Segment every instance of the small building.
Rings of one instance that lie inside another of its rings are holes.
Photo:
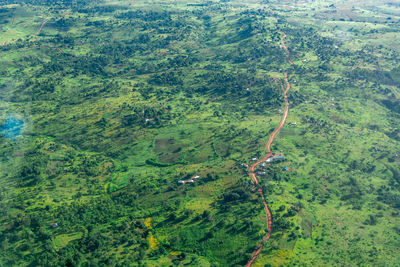
[[[284,166],[283,170],[286,171],[290,171],[290,168],[288,166]]]
[[[52,228],[57,228],[58,226],[59,225],[55,222],[51,222],[50,225]]]
[[[179,179],[178,184],[185,184],[185,181],[181,180],[180,181]]]
[[[285,157],[281,155],[275,157],[272,159],[277,160],[281,160],[285,159]]]

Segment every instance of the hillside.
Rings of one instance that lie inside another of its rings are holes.
[[[312,1],[308,2],[276,1],[103,1],[31,0],[25,1],[5,0],[0,6],[0,266],[243,266],[249,263],[261,243],[262,247],[252,266],[396,266],[400,261],[400,38],[400,5],[395,2],[379,1]],[[270,147],[271,155],[282,154],[282,160],[258,161],[267,155],[266,145],[271,135],[276,135]],[[271,229],[267,223],[262,195],[271,213]]]

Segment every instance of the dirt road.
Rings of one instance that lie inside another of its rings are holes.
[[[284,96],[285,106],[285,110],[281,122],[277,128],[273,132],[270,136],[268,141],[266,145],[267,155],[250,166],[250,171],[249,173],[252,180],[255,184],[259,183],[257,178],[255,174],[255,169],[261,162],[265,161],[272,156],[271,145],[275,138],[277,133],[281,130],[285,123],[288,115],[289,109],[289,103],[287,98],[287,94],[291,88],[290,84],[288,80],[288,74],[289,73],[285,72],[284,77],[286,85],[286,90],[280,78],[275,77],[271,77],[276,81],[280,83],[281,87]],[[257,250],[252,254],[252,259],[244,267],[250,267],[255,261],[262,250],[264,245],[269,239],[271,235],[273,228],[272,216],[270,210],[266,201],[263,194],[262,189],[259,189],[258,192],[261,196],[266,214],[267,228],[268,232],[259,245]],[[281,40],[281,41],[289,57],[289,52],[283,40],[286,36],[285,32]],[[289,63],[293,64],[289,58],[288,59]]]
[[[286,35],[287,34],[283,33],[283,37],[281,38],[281,42],[284,48],[287,53],[288,58],[287,58],[289,63],[292,65],[293,65],[293,63],[290,59],[289,56],[290,58],[290,53],[284,41],[285,37],[286,39]]]
[[[44,20],[41,25],[39,29],[36,33],[36,35],[39,35],[41,31],[45,25],[49,20]]]

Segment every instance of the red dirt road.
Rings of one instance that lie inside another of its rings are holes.
[[[45,25],[49,20],[44,20],[41,25],[39,29],[36,33],[36,35],[39,35],[41,31]]]
[[[290,57],[289,59],[290,53],[284,41],[285,37],[286,39],[286,35],[287,34],[283,33],[283,37],[281,38],[281,42],[284,48],[288,55],[288,61],[292,66],[293,64],[293,63],[290,59]]]
[[[39,35],[43,28],[49,20],[50,19],[47,19],[43,21],[39,29],[36,33],[36,35]],[[64,16],[70,12],[71,11],[67,11],[63,13],[62,16]],[[65,52],[61,49],[59,48],[55,48],[59,50],[59,52],[63,53]]]
[[[285,123],[288,115],[289,109],[289,103],[287,98],[287,94],[290,89],[290,84],[288,80],[288,74],[289,73],[285,72],[284,77],[286,84],[286,90],[281,80],[281,79],[271,76],[274,80],[280,83],[283,92],[285,103],[285,110],[280,124],[279,125],[270,136],[268,141],[266,145],[267,155],[250,166],[250,172],[249,174],[252,180],[256,184],[258,184],[258,180],[254,172],[257,165],[266,160],[272,156],[271,145],[275,138],[277,133],[281,130]],[[266,214],[267,228],[268,232],[259,245],[257,250],[252,254],[252,259],[244,267],[250,267],[255,261],[262,250],[264,245],[269,239],[271,235],[273,228],[272,216],[267,203],[265,199],[261,188],[257,191],[261,196]],[[281,40],[282,44],[289,56],[290,54],[283,40],[287,34],[283,33],[284,35]],[[294,63],[288,58],[289,63],[292,64]]]
[[[287,93],[290,89],[290,84],[288,81],[288,75],[285,71],[285,81],[287,86],[284,90],[284,86],[281,80],[275,77],[272,77],[281,84],[281,88],[283,92],[285,101],[285,105],[286,105],[283,117],[279,125],[270,136],[266,146],[267,154],[265,157],[259,160],[255,163],[251,165],[250,170],[250,176],[256,185],[258,184],[258,180],[254,172],[255,171],[255,167],[272,156],[272,152],[270,147],[275,138],[276,134],[281,130],[285,123],[288,115],[289,107],[289,103],[287,99]],[[250,267],[254,262],[263,248],[265,241],[266,243],[269,239],[273,229],[272,216],[267,203],[265,200],[263,193],[260,188],[258,191],[262,199],[266,213],[267,226],[268,232],[266,236],[264,237],[257,250],[253,253],[252,258],[246,266],[246,267]]]

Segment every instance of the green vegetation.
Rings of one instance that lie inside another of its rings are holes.
[[[267,231],[263,205],[242,163],[251,164],[253,158],[265,155],[265,143],[281,119],[280,110],[284,105],[280,86],[270,76],[281,77],[287,70],[292,88],[288,94],[290,105],[288,121],[272,145],[272,150],[285,155],[285,161],[259,166],[256,172],[273,216],[273,233],[254,266],[396,266],[400,261],[400,62],[400,6],[395,3],[342,1],[334,4],[326,1],[299,2],[287,1],[176,1],[172,2],[31,0],[23,1],[5,0],[0,8],[0,266],[244,266]],[[286,41],[294,65],[290,65],[280,42],[283,32],[287,34]],[[178,180],[187,180],[196,175],[201,176],[192,183],[178,184]]]

